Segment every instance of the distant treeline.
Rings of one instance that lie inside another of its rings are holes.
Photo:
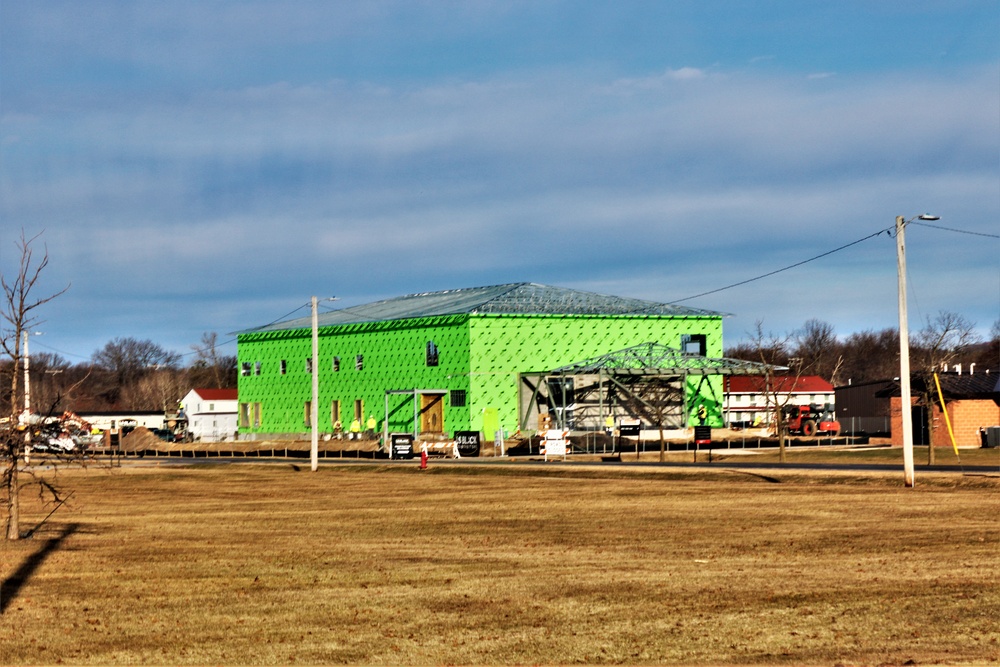
[[[813,319],[806,322],[801,329],[781,335],[765,332],[761,322],[746,340],[726,350],[726,357],[786,366],[794,372],[822,377],[836,386],[898,377],[900,368],[900,345],[898,329],[894,328],[856,332],[842,338],[837,336],[832,324]],[[956,313],[943,311],[926,322],[910,339],[911,370],[916,373],[941,369],[944,364],[951,370],[960,363],[966,373],[973,363],[980,373],[990,368],[995,372],[1000,366],[1000,320],[994,323],[988,340],[984,341],[975,332],[975,325]]]
[[[57,354],[32,352],[30,359],[30,397],[32,410],[45,414],[60,414],[67,410],[79,412],[126,410],[141,411],[172,409],[191,388],[235,388],[237,383],[236,356],[217,354],[215,333],[205,333],[200,345],[193,345],[194,357],[185,365],[180,354],[168,351],[152,341],[129,338],[115,338],[93,354],[89,361],[73,364]],[[19,402],[23,394],[23,367],[19,368],[16,383],[11,381],[12,362],[8,358],[0,366],[0,399],[3,405],[10,405],[12,387],[16,384]]]

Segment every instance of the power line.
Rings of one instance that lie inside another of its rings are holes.
[[[938,225],[929,224],[925,222],[912,221],[910,224],[915,224],[949,232],[960,233],[985,237],[1000,239],[1000,235],[957,229],[945,227]]]
[[[895,227],[889,227],[834,249],[779,269],[722,287],[681,299],[670,301],[670,303],[680,303],[716,293],[740,286],[798,267],[848,248],[885,233],[892,235]],[[1000,235],[968,231],[929,224],[923,221],[911,220],[906,224],[916,224],[941,230],[993,238],[1000,238]]]
[[[886,233],[891,234],[893,228],[885,228],[877,232],[818,255],[778,269],[736,283],[677,300],[671,300],[670,303],[679,303],[695,299],[747,284],[803,265],[830,255]]]
[[[75,357],[81,359],[89,359],[90,357],[74,353],[64,351],[46,344],[40,341],[35,341],[32,343],[36,346],[44,348],[53,352],[71,357]]]
[[[259,327],[261,328],[269,326],[285,320],[295,313],[304,308],[310,307],[310,304],[304,304],[294,309],[288,313],[275,319],[268,323]],[[238,337],[228,339],[219,343],[216,343],[214,347],[218,348],[229,344],[238,340]],[[179,354],[181,358],[197,354],[201,351],[196,349],[190,352]]]

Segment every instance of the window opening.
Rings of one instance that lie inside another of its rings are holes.
[[[706,356],[707,338],[705,334],[685,334],[681,336],[681,346],[683,354],[702,356]]]
[[[439,363],[439,354],[437,345],[435,344],[433,340],[429,340],[426,345],[426,352],[425,356],[426,360],[426,366],[431,367],[437,367]]]
[[[256,361],[254,365],[254,375],[256,376],[260,376],[261,374],[261,367],[262,365],[260,361]]]
[[[280,361],[280,374],[284,376],[287,372],[287,361],[283,359],[281,360]]]
[[[310,357],[305,359],[305,372],[311,374],[312,372],[312,358]]]
[[[364,417],[363,404],[363,399],[356,399],[354,402],[354,420],[362,421]]]
[[[241,365],[241,376],[249,376],[251,373],[251,362],[243,362]]]
[[[360,370],[359,371],[363,369],[363,354],[359,354],[357,355],[356,356],[356,370]]]
[[[340,422],[340,400],[331,400],[331,423],[333,426],[335,432],[342,430],[342,424]]]
[[[467,398],[465,390],[451,390],[450,392],[449,399],[450,407],[465,407],[466,405]]]
[[[340,372],[340,366],[341,360],[339,356],[334,356],[332,359],[332,368],[333,372]]]
[[[573,378],[555,377],[546,378],[551,409],[555,414],[559,424],[564,428],[570,428],[573,423],[573,410],[575,406],[575,384]]]

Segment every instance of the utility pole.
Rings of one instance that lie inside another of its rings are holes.
[[[899,309],[901,414],[902,422],[902,441],[904,460],[904,482],[906,487],[914,487],[913,435],[911,386],[907,308],[906,282],[905,227],[912,220],[935,221],[940,219],[938,215],[923,214],[906,221],[903,216],[896,216],[895,226],[897,246],[898,299]]]
[[[318,305],[319,299],[315,296],[311,296],[311,324],[312,344],[311,367],[311,391],[310,414],[311,442],[311,469],[314,473],[318,468],[318,417],[319,381],[318,370],[319,366],[318,323]],[[336,301],[337,297],[322,298],[323,301]]]
[[[901,400],[902,440],[904,463],[904,482],[906,487],[914,487],[913,435],[911,397],[908,330],[907,309],[905,241],[904,231],[906,223],[903,216],[897,216],[895,222],[897,257],[899,326],[900,348],[900,380]]]
[[[27,417],[30,413],[31,406],[30,403],[30,386],[29,363],[30,358],[29,351],[29,331],[26,329],[22,332],[23,336],[23,355],[24,377],[24,409]]]
[[[312,296],[311,301],[312,351],[311,371],[312,383],[310,412],[311,428],[311,469],[314,473],[318,468],[318,339],[318,301],[316,296]]]

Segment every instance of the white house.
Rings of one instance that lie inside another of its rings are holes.
[[[724,396],[724,418],[727,425],[749,426],[757,424],[769,424],[773,418],[774,407],[770,403],[768,395],[775,391],[778,395],[778,402],[783,405],[834,405],[835,399],[834,386],[819,376],[777,376],[773,377],[774,386],[770,389],[766,387],[767,379],[763,376],[734,376],[725,377]]]
[[[188,430],[193,440],[208,441],[221,441],[234,439],[237,428],[237,389],[192,389],[182,400],[183,410],[188,419]]]

